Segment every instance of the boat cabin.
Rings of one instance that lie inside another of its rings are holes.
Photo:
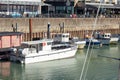
[[[42,39],[44,40],[31,41],[26,42],[22,42],[21,47],[23,50],[24,48],[24,52],[27,48],[28,50],[29,51],[32,53],[38,53],[40,51],[51,51],[52,47],[51,49],[53,40],[49,39]]]
[[[111,37],[111,33],[104,33],[103,35],[102,33],[102,37],[108,39],[112,38]]]
[[[110,39],[111,37],[111,33],[104,33],[96,32],[94,35],[95,38],[99,39],[103,38],[106,39]]]
[[[55,33],[54,40],[56,42],[69,42],[69,33],[57,33],[56,35]]]

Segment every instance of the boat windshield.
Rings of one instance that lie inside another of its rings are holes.
[[[26,44],[21,44],[21,49],[27,48],[30,47]]]
[[[22,43],[21,48],[36,48],[36,45],[31,45],[23,44]]]

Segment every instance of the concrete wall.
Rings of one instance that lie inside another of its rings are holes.
[[[64,22],[65,30],[66,31],[82,30],[89,30],[93,28],[93,26],[95,26],[95,29],[116,29],[120,28],[120,18],[98,18],[97,23],[98,24],[94,25],[95,21],[95,19],[93,18],[32,18],[32,32],[37,32],[46,31],[47,29],[47,23],[50,22],[51,26],[51,31],[59,31],[59,24]],[[16,26],[16,22],[18,26],[18,31],[27,33],[28,31],[29,33],[29,19],[27,18],[0,18],[0,32],[7,31],[13,31],[12,26],[13,23],[14,27]]]

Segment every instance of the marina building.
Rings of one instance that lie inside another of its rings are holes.
[[[45,0],[44,2],[48,4],[51,4],[52,6],[51,10],[50,8],[49,10],[52,15],[52,13],[59,14],[67,14],[69,16],[71,14],[77,14],[77,16],[82,17],[86,16],[87,17],[94,17],[96,12],[97,12],[97,10],[99,6],[100,1],[101,1],[102,5],[101,3],[101,7],[100,11],[101,15],[104,15],[110,17],[110,16],[116,14],[114,15],[118,14],[116,15],[120,14],[120,4],[118,4],[119,2],[118,0]]]
[[[42,16],[40,15],[44,16],[43,15],[47,17],[70,17],[71,14],[75,14],[80,17],[86,16],[87,17],[91,17],[91,15],[94,16],[98,8],[100,1],[101,1],[102,5],[101,6],[100,13],[103,15],[111,16],[109,15],[114,14],[120,14],[120,1],[118,0],[4,0],[0,0],[0,15],[4,14],[5,15],[9,15],[14,17],[14,16],[31,17],[36,17],[37,15]]]
[[[31,16],[39,14],[41,14],[41,6],[49,6],[46,4],[42,2],[44,1],[38,0],[0,0],[0,14],[10,15],[15,16],[15,15],[18,16],[22,16],[20,15],[24,16],[29,15],[30,16],[31,14]]]
[[[53,6],[48,10],[52,13],[61,14],[74,14],[74,0],[45,0],[44,2],[48,4],[51,4]]]

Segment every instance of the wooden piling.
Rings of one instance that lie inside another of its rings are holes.
[[[30,17],[29,22],[29,36],[31,42],[32,39],[32,19]]]

